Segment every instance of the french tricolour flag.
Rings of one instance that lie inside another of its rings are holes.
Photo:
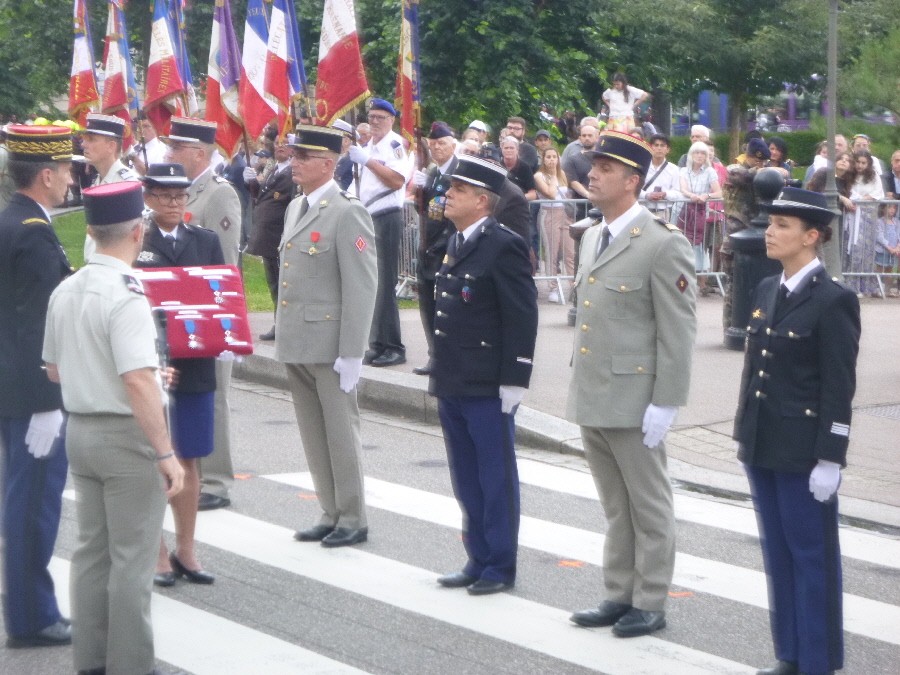
[[[244,34],[240,83],[239,88],[240,110],[247,132],[251,137],[256,138],[270,121],[276,117],[277,111],[275,104],[264,97],[268,34],[268,20],[264,0],[249,0]]]
[[[145,103],[147,115],[160,135],[164,135],[168,133],[170,119],[173,113],[180,111],[179,95],[183,94],[185,88],[180,75],[168,18],[167,0],[155,0],[153,20],[151,27],[150,52],[146,78],[146,92]]]

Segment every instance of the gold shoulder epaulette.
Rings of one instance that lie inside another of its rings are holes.
[[[659,224],[667,228],[671,232],[681,232],[681,230],[674,224],[666,222],[665,220],[657,216],[654,216],[653,219]]]
[[[51,224],[46,220],[38,217],[33,217],[35,218],[30,218],[23,221],[23,225],[41,224],[47,225]]]

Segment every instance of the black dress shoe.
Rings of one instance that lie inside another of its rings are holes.
[[[356,529],[337,527],[329,534],[322,539],[321,546],[330,548],[354,545],[366,541],[368,531],[367,527]]]
[[[431,374],[433,369],[433,363],[431,359],[425,365],[421,367],[417,367],[413,369],[413,373],[419,375],[427,376]]]
[[[605,600],[596,608],[579,611],[571,615],[570,621],[578,625],[585,627],[599,627],[612,626],[620,619],[632,609],[630,605]]]
[[[264,341],[271,341],[275,340],[275,328],[274,324],[270,331],[259,335],[259,340]]]
[[[191,570],[184,566],[177,557],[174,552],[169,554],[169,560],[173,569],[173,573],[179,576],[186,578],[189,582],[197,584],[208,585],[212,584],[215,579],[214,575],[208,573],[202,570]]]
[[[380,350],[370,349],[364,353],[363,363],[367,365],[371,364],[373,360],[381,356],[384,352],[383,350],[379,351]]]
[[[479,580],[461,571],[444,575],[437,579],[438,584],[446,588],[461,588],[469,586]]]
[[[333,532],[335,528],[332,526],[321,524],[308,529],[296,531],[294,535],[294,539],[301,542],[320,542],[327,536]]]
[[[663,628],[666,626],[665,615],[663,611],[650,611],[633,608],[614,624],[612,631],[616,636],[625,638],[646,635]]]
[[[467,591],[470,595],[477,596],[493,594],[508,590],[513,587],[513,583],[504,582],[484,579],[479,579],[467,587]]]
[[[757,675],[796,675],[799,673],[798,664],[789,661],[779,660],[775,666],[757,671]]]
[[[375,367],[383,367],[399,365],[407,362],[406,359],[405,354],[393,351],[385,351],[383,354],[372,360],[371,365]]]
[[[201,492],[198,501],[198,511],[205,511],[228,507],[231,503],[229,498]]]
[[[176,579],[176,574],[172,571],[167,572],[159,572],[154,575],[153,582],[155,586],[162,587],[170,587],[175,585]]]
[[[40,647],[59,646],[71,644],[72,627],[60,620],[50,625],[38,632],[30,635],[17,637],[10,636],[7,640],[6,646],[11,649],[35,647]]]

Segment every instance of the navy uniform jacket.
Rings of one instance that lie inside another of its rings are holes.
[[[288,206],[296,193],[296,186],[293,181],[291,168],[289,164],[287,167],[259,183],[259,190],[255,200],[253,214],[253,229],[250,236],[247,252],[261,257],[278,259],[279,255],[278,248],[283,234],[285,214]]]
[[[436,300],[434,351],[434,366],[429,385],[430,394],[441,397],[498,397],[500,385],[528,387],[530,379],[537,328],[537,291],[532,277],[527,245],[522,238],[489,217],[473,233],[458,253],[451,241],[445,262],[436,276],[435,296]]]
[[[68,259],[41,206],[25,195],[16,192],[12,197],[8,206],[0,215],[0,383],[0,417],[26,417],[35,412],[44,412],[63,408],[60,387],[48,379],[41,367],[43,362],[41,357],[47,308],[50,295],[59,283],[73,272]]]
[[[418,264],[417,271],[422,278],[432,281],[443,263],[443,259],[446,253],[448,240],[456,231],[455,225],[443,216],[446,193],[450,186],[450,177],[457,167],[458,158],[452,157],[446,173],[440,175],[438,167],[434,166],[429,172],[423,192],[427,215],[424,221],[418,249]]]
[[[225,264],[222,250],[218,235],[214,232],[197,226],[180,224],[178,228],[175,248],[164,238],[157,225],[151,221],[144,238],[142,250],[139,254],[134,266],[138,268],[179,267],[202,265],[221,265]],[[189,393],[209,392],[216,390],[215,365],[215,358],[198,358],[196,359],[173,359],[171,365],[179,371],[179,379],[175,388],[179,391]]]
[[[852,402],[855,391],[855,373],[861,327],[859,303],[853,292],[827,276],[824,267],[820,267],[775,311],[780,284],[780,274],[761,281],[754,294],[738,408],[735,421],[734,438],[740,442],[739,459],[746,464],[778,471],[807,472],[821,459],[846,465]]]

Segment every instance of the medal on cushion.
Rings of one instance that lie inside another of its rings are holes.
[[[231,318],[220,317],[220,321],[224,334],[224,338],[226,343],[230,344],[236,341],[231,331],[232,325]]]
[[[312,231],[310,237],[313,245],[308,250],[309,254],[313,255],[317,253],[317,249],[315,244],[319,242],[321,234],[317,231]]]
[[[201,348],[201,342],[199,341],[199,337],[196,333],[196,322],[188,319],[184,321],[184,327],[188,337],[188,348],[195,350]]]
[[[224,298],[221,290],[221,285],[219,281],[213,279],[209,279],[208,283],[214,295],[214,301],[218,304],[224,304]]]

